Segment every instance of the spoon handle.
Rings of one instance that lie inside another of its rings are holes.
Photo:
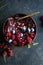
[[[33,16],[40,13],[41,12],[34,12],[34,13],[27,15],[18,19],[19,20],[29,17]]]

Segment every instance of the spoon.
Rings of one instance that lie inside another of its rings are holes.
[[[17,18],[15,19],[22,20],[20,19],[25,19],[25,18],[33,16],[40,13],[41,12],[36,12],[32,13],[23,17]]]

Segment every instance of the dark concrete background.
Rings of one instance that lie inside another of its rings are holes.
[[[43,14],[43,0],[0,0],[0,31],[0,33],[2,29],[1,28],[2,28],[2,24],[5,19],[9,16],[13,14],[19,13],[23,13],[28,14],[33,12],[38,11],[41,13],[32,17],[35,21],[37,26],[37,35],[35,40],[34,41],[34,42],[38,42],[39,44],[40,45],[32,46],[29,50],[26,46],[24,47],[13,47],[13,53],[14,51],[13,57],[9,58],[7,58],[7,62],[5,63],[4,64],[3,59],[0,55],[0,65],[43,65],[43,28],[41,26],[40,16],[42,16]],[[4,6],[3,7],[3,5],[4,5]]]

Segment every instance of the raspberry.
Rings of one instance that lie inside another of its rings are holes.
[[[7,56],[7,52],[5,50],[2,55],[5,56]]]
[[[12,40],[16,39],[15,38],[15,35],[12,35]]]
[[[30,26],[31,27],[35,27],[35,24],[32,23]]]
[[[25,42],[25,40],[23,38],[21,41],[21,45],[24,46]]]
[[[4,49],[5,49],[9,46],[6,45],[4,45]]]
[[[33,38],[35,37],[35,33],[30,33],[30,37]]]
[[[27,42],[30,43],[32,42],[32,38],[31,37],[27,37]]]
[[[14,46],[17,45],[17,41],[16,43],[15,39],[12,43]]]
[[[8,56],[13,56],[13,54],[12,49],[9,49],[8,52]]]
[[[43,16],[41,16],[41,20],[43,21]]]
[[[10,31],[9,33],[8,31],[6,34],[6,37],[10,37],[11,35]]]
[[[16,33],[16,37],[19,38],[20,38],[20,33]]]

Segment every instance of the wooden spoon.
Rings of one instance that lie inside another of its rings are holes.
[[[32,13],[23,17],[19,18],[16,18],[19,20],[29,17],[33,16],[40,13],[41,12],[36,12]]]

